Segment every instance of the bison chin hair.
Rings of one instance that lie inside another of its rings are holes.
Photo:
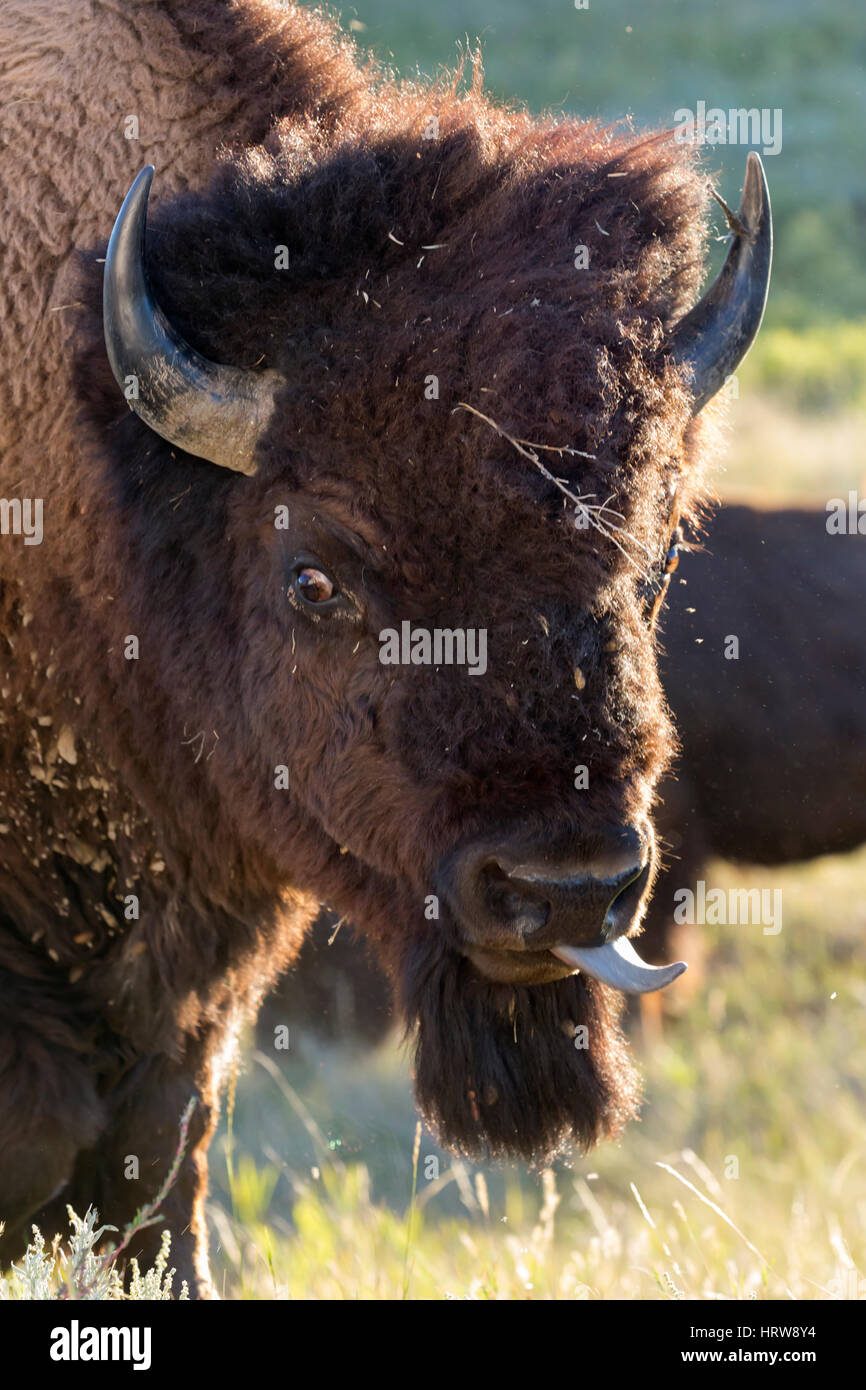
[[[623,997],[582,975],[539,986],[509,986],[483,980],[465,958],[439,940],[412,945],[405,968],[403,1004],[409,1030],[415,1029],[415,1094],[422,1116],[445,1147],[468,1158],[517,1158],[540,1165],[576,1146],[584,1151],[617,1134],[637,1110],[640,1087],[619,1027]],[[585,1048],[574,1045],[586,1038]]]

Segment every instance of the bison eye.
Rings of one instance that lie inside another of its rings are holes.
[[[302,603],[313,608],[320,608],[329,603],[337,594],[336,584],[323,570],[312,565],[303,565],[296,570],[294,578],[294,589]]]

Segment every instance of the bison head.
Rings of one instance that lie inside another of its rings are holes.
[[[111,366],[134,411],[113,430],[123,474],[120,503],[148,554],[137,584],[142,623],[158,623],[176,683],[168,704],[179,715],[203,694],[220,744],[198,770],[209,804],[265,881],[307,890],[345,914],[374,940],[410,1023],[415,1024],[418,1103],[447,1143],[461,1151],[542,1156],[613,1133],[635,1106],[635,1084],[617,1027],[619,991],[658,987],[678,968],[651,977],[632,949],[654,874],[653,797],[673,741],[656,669],[654,616],[675,555],[677,524],[696,510],[699,412],[744,356],[761,320],[770,267],[770,211],[760,160],[750,154],[739,216],[726,209],[733,239],[720,277],[695,307],[706,191],[688,152],[668,139],[631,139],[572,124],[544,127],[516,119],[497,136],[457,123],[434,140],[363,135],[316,155],[292,133],[226,164],[209,193],[161,206],[144,246],[151,169],[137,177],[108,245],[103,321]],[[173,500],[149,542],[139,513],[160,498]]]

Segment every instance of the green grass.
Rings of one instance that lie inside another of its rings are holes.
[[[222,1132],[212,1153],[215,1274],[226,1298],[467,1298],[823,1298],[866,1294],[866,1129],[866,1052],[861,1045],[866,994],[866,857],[865,853],[774,874],[715,866],[713,883],[783,888],[785,926],[778,937],[764,937],[758,927],[702,928],[711,957],[707,978],[657,1043],[638,1047],[647,1088],[642,1117],[619,1142],[543,1175],[454,1161],[422,1131],[417,1158],[417,1195],[412,1200],[416,1124],[405,1058],[396,1043],[371,1056],[308,1044],[303,1055],[250,1056],[238,1083],[234,1117],[234,1177],[229,1195]]]
[[[866,319],[832,324],[820,323],[799,330],[769,327],[759,335],[754,348],[740,373],[741,387],[774,396],[797,412],[830,415],[850,406],[866,412]]]

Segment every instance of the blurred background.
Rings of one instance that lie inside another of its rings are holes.
[[[211,1158],[214,1273],[226,1297],[455,1298],[866,1298],[866,852],[772,872],[711,865],[713,885],[784,889],[784,936],[771,938],[744,927],[701,927],[708,963],[705,978],[677,997],[661,1031],[633,1028],[647,1092],[642,1119],[616,1144],[545,1174],[464,1164],[441,1152],[416,1122],[405,1052],[392,1034],[374,1049],[350,1028],[355,1001],[323,983],[322,1020],[339,1016],[336,1041],[294,1023],[281,1000],[272,1003],[244,1056]],[[763,333],[738,376],[738,397],[730,404],[730,442],[716,480],[719,497],[779,505],[792,500],[824,508],[828,498],[866,487],[863,443],[866,420],[866,161],[863,156],[866,10],[852,0],[729,0],[723,7],[712,0],[592,0],[584,11],[565,0],[443,0],[421,7],[409,0],[370,0],[341,12],[354,38],[408,75],[454,65],[459,45],[481,40],[488,89],[532,109],[632,120],[636,128],[672,125],[678,107],[781,108],[782,150],[765,159],[777,229],[774,277]],[[744,147],[716,145],[704,155],[723,195],[736,207],[745,163]],[[723,257],[724,219],[717,214],[713,270]],[[288,1050],[274,1046],[282,1017],[289,1025]]]

